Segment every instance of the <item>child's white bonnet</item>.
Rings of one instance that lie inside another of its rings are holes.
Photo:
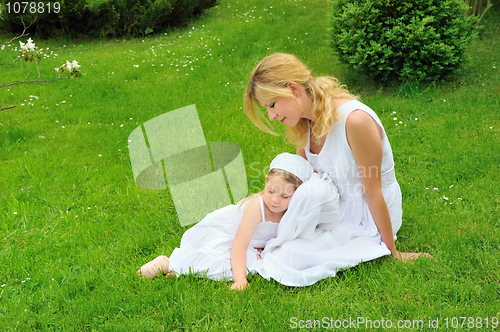
[[[273,159],[270,165],[270,169],[276,168],[284,170],[293,174],[299,178],[303,182],[307,181],[312,176],[313,172],[312,167],[308,161],[302,157],[298,155],[289,153],[281,153]]]

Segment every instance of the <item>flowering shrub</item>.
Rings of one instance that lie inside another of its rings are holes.
[[[20,51],[23,56],[25,61],[33,61],[38,64],[41,59],[41,54],[40,50],[36,47],[31,38],[28,38],[26,43],[19,41],[21,50]],[[58,67],[54,68],[54,73],[58,72],[62,73],[66,71],[70,73],[70,78],[81,76],[81,73],[79,69],[81,67],[75,59],[71,63],[66,60],[66,63]]]
[[[73,62],[66,61],[66,64],[64,64],[59,67],[54,68],[54,72],[52,73],[63,73],[63,72],[68,71],[70,75],[70,78],[78,77],[82,75],[79,69],[81,67],[76,60],[73,60]],[[60,78],[60,74],[59,75]]]
[[[70,79],[81,76],[80,66],[76,60],[71,61],[73,62],[66,61],[66,63],[54,69],[53,73],[58,73],[58,77],[55,79],[51,79],[41,80],[40,77],[41,76],[40,71],[39,64],[42,59],[43,53],[40,49],[38,49],[32,39],[28,38],[26,44],[19,40],[20,48],[18,56],[11,63],[0,63],[0,65],[12,65],[24,59],[25,62],[35,62],[38,73],[37,79],[28,80],[29,72],[23,81],[12,81],[4,83],[0,82],[0,90],[2,88],[19,84],[23,84],[40,83],[54,81],[62,79]],[[0,46],[0,50],[4,51],[6,45],[10,46],[10,43],[17,39],[18,39],[25,35],[26,28],[21,35],[13,38],[9,41],[5,42]],[[16,106],[3,107],[0,103],[0,110],[12,108]],[[69,75],[62,77],[60,75],[66,71]]]
[[[385,81],[393,79],[422,81],[439,79],[457,70],[464,60],[464,53],[476,33],[476,17],[464,17],[464,13],[467,8],[463,0],[334,0],[332,18],[333,36],[333,46],[342,61],[378,80]]]
[[[24,42],[19,41],[21,49],[20,52],[21,53],[19,56],[23,55],[25,62],[29,61],[31,62],[35,61],[37,64],[41,59],[40,53],[39,51],[33,42],[31,38],[28,38],[27,43],[22,43]]]

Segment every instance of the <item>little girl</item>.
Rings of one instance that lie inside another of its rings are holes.
[[[248,271],[252,272],[252,265],[260,258],[259,251],[264,248],[267,241],[276,237],[279,222],[285,213],[291,198],[295,191],[302,183],[310,178],[313,172],[311,165],[302,156],[286,153],[281,153],[271,162],[270,170],[266,176],[265,188],[262,192],[249,196],[236,205],[230,205],[210,213],[200,222],[185,232],[181,240],[180,248],[176,248],[170,257],[160,256],[140,268],[137,273],[142,276],[153,279],[158,273],[167,274],[186,274],[193,273],[216,280],[227,278],[235,280],[230,289],[242,290],[248,283],[246,276]]]

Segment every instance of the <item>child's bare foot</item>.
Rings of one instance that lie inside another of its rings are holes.
[[[400,259],[404,261],[415,260],[422,257],[431,258],[433,258],[430,254],[426,253],[411,253],[399,252],[396,250],[393,254],[394,257],[398,259]]]
[[[137,275],[151,279],[155,277],[159,274],[167,274],[173,273],[168,271],[169,265],[169,258],[165,256],[158,256],[158,257],[144,265],[137,271]]]

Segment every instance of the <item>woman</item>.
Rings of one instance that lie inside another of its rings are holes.
[[[264,123],[258,105],[266,108],[270,121],[277,120],[287,125],[287,136],[297,149],[297,154],[307,159],[312,165],[315,171],[321,174],[328,174],[339,190],[340,224],[344,232],[349,232],[350,238],[379,236],[394,257],[401,259],[413,259],[422,255],[431,257],[427,254],[398,252],[394,241],[402,222],[401,191],[395,177],[392,150],[380,120],[373,110],[360,102],[332,77],[316,77],[293,55],[278,53],[265,57],[253,71],[245,93],[245,112],[252,122],[263,131],[274,134]]]

